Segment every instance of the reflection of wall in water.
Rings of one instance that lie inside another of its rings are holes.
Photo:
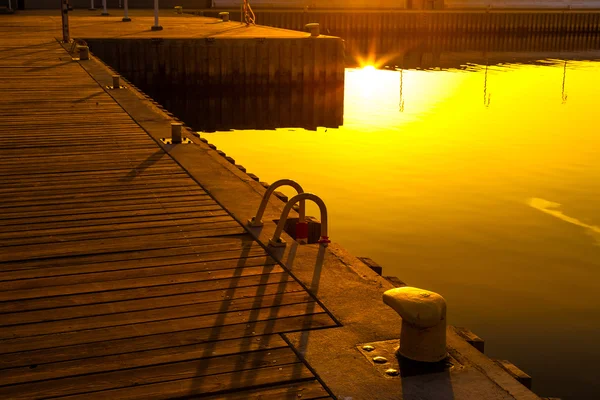
[[[209,90],[196,86],[153,86],[145,89],[147,93],[195,130],[214,131],[237,129],[268,129],[297,127],[314,130],[318,127],[339,127],[343,121],[343,88],[329,87],[296,89],[275,87],[257,91],[249,87],[228,87],[221,90]]]
[[[600,35],[510,35],[428,36],[402,36],[390,34],[370,37],[358,36],[346,36],[346,66],[351,67],[360,67],[360,60],[367,60],[379,66],[397,66],[405,68],[459,68],[469,64],[492,64],[514,62],[534,62],[543,58],[570,59],[600,59]]]

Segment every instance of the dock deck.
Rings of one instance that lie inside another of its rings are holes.
[[[60,16],[41,12],[0,16],[0,291],[0,399],[161,399],[184,398],[223,399],[371,399],[540,400],[536,395],[448,327],[447,348],[451,358],[442,371],[416,373],[400,365],[393,352],[399,336],[400,317],[381,301],[382,292],[394,286],[333,242],[328,248],[317,245],[300,246],[283,233],[288,244],[283,250],[266,247],[284,205],[278,200],[269,201],[262,228],[246,228],[241,224],[254,215],[265,189],[227,156],[195,138],[190,145],[165,145],[159,140],[169,135],[174,117],[133,86],[117,90],[108,89],[113,72],[100,58],[77,62],[56,39],[61,36]],[[120,23],[120,17],[81,16],[72,20],[74,38],[109,25],[121,36],[138,25]],[[161,19],[167,35],[169,25],[176,31],[188,16]],[[148,36],[152,17],[131,13]],[[388,363],[376,364],[372,359],[377,352],[387,355]],[[377,346],[373,355],[359,351],[366,343]],[[400,370],[398,376],[388,376],[384,370],[392,366]]]
[[[80,399],[159,399],[202,394],[208,398],[250,399],[255,398],[329,398],[328,393],[279,333],[336,326],[331,317],[293,277],[273,259],[226,211],[160,147],[54,39],[55,28],[45,33],[23,23],[20,29],[10,28],[11,19],[0,22],[0,221],[0,399],[64,398]]]

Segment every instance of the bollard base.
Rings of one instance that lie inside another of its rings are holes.
[[[376,342],[363,343],[356,346],[359,351],[374,368],[382,375],[388,378],[400,377],[405,377],[443,373],[450,373],[457,372],[464,369],[464,365],[457,359],[450,355],[446,358],[434,363],[426,363],[410,360],[398,355],[397,351],[398,347],[398,340],[389,340]]]
[[[131,22],[131,18],[127,17],[123,17],[122,20],[122,22]]]
[[[274,241],[273,239],[269,239],[268,245],[271,247],[279,248],[283,248],[286,247],[286,241],[280,238],[279,237],[278,241]]]
[[[79,56],[77,60],[89,60],[89,47],[87,46],[77,46],[77,50],[79,54]],[[76,60],[75,57],[74,60]]]
[[[182,138],[181,142],[179,143],[173,143],[172,139],[170,138],[161,138],[160,140],[162,144],[169,145],[188,144],[194,143],[188,138]]]
[[[254,217],[250,218],[252,219],[248,219],[247,224],[248,227],[261,227],[263,226],[263,222],[261,221],[256,221]]]
[[[95,11],[98,9],[94,8],[88,8],[89,11]]]
[[[100,14],[102,15],[100,16],[109,16],[110,15],[107,11],[106,13],[104,12]]]
[[[156,26],[152,26],[151,29],[153,31],[158,31],[163,30],[163,27],[159,25],[158,26],[154,25]]]

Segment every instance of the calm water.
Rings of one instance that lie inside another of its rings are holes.
[[[213,143],[266,182],[291,177],[325,200],[330,214],[330,237],[358,256],[369,256],[384,266],[384,275],[395,275],[411,285],[442,293],[449,305],[449,323],[467,327],[486,340],[486,354],[511,361],[532,376],[536,394],[574,400],[600,398],[600,176],[600,102],[600,62],[584,60],[600,58],[599,52],[544,53],[548,48],[510,53],[510,48],[487,54],[479,51],[422,53],[417,58],[401,57],[402,63],[427,63],[428,70],[394,68],[399,55],[376,50],[355,59],[358,66],[385,59],[379,67],[347,69],[342,127],[311,130],[289,127],[272,130],[234,130],[203,134]]]

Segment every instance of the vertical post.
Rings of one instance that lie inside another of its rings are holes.
[[[94,0],[90,0],[90,6],[89,10],[91,11],[95,11],[96,10],[94,4]]]
[[[123,22],[130,22],[131,20],[132,19],[128,17],[128,0],[124,0],[124,16],[122,19]]]
[[[103,16],[108,16],[109,14],[107,10],[107,0],[102,0],[103,10],[104,11],[100,14]]]
[[[172,144],[178,144],[182,143],[182,125],[184,124],[178,123],[172,123],[171,126],[172,140]]]
[[[63,38],[63,42],[68,43],[70,42],[69,24],[68,15],[68,0],[61,0],[61,8],[62,24]]]
[[[164,28],[163,27],[159,25],[159,15],[158,17],[159,5],[158,0],[154,0],[154,24],[151,28],[151,30],[156,31],[161,30]]]
[[[11,4],[11,0],[8,0],[8,9],[9,11],[12,10]]]

